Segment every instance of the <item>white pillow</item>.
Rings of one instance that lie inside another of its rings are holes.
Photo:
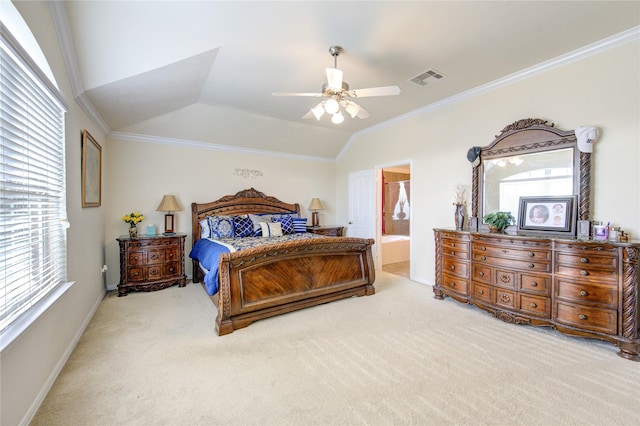
[[[281,223],[277,222],[260,222],[261,229],[263,238],[275,237],[283,235]]]

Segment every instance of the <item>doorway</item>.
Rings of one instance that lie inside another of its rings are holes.
[[[379,204],[377,209],[378,213],[377,228],[376,232],[380,246],[378,261],[383,271],[410,278],[411,240],[411,163],[383,166],[377,169],[377,188]]]

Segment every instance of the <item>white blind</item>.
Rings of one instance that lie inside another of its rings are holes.
[[[64,109],[51,89],[51,83],[42,79],[42,75],[3,26],[0,35],[0,295],[0,333],[55,288],[66,281],[66,232],[64,130]]]

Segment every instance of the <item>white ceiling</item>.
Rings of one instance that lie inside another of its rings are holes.
[[[536,65],[640,25],[640,2],[582,1],[487,2],[479,1],[369,1],[347,2],[321,1],[280,2],[208,1],[66,1],[63,21],[73,51],[68,53],[77,68],[78,96],[88,100],[109,132],[200,142],[315,157],[335,158],[354,133]],[[348,118],[340,125],[332,124],[326,116],[320,121],[301,119],[320,100],[309,97],[273,97],[271,92],[319,92],[326,79],[325,68],[334,66],[328,48],[337,43],[345,49],[337,60],[351,89],[396,85],[402,88],[399,96],[361,98],[356,101],[372,114],[368,119]],[[408,80],[431,68],[446,76],[443,80],[421,87]]]

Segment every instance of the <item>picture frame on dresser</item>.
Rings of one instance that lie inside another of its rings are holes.
[[[541,196],[519,197],[519,209],[517,223],[517,229],[519,234],[543,234],[575,236],[577,219],[577,198],[574,194],[569,196]]]

